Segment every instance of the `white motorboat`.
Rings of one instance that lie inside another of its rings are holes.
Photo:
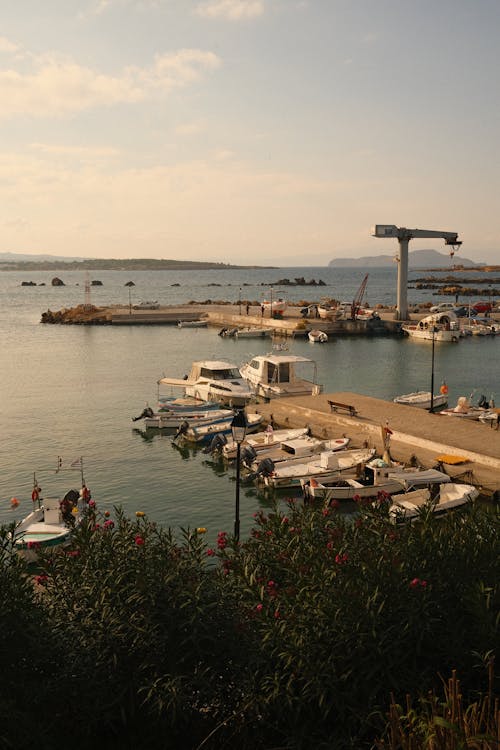
[[[351,470],[359,464],[365,464],[375,453],[375,449],[352,449],[354,450],[331,451],[321,452],[318,457],[302,463],[297,461],[283,462],[274,468],[271,473],[266,474],[262,477],[265,484],[275,489],[301,487],[301,479],[313,476],[329,480],[333,478],[343,471]]]
[[[162,377],[158,382],[159,385],[165,385],[183,388],[186,395],[207,401],[214,401],[231,406],[242,406],[252,400],[254,393],[236,365],[226,361],[216,360],[201,360],[192,363],[190,373],[183,378]]]
[[[272,334],[272,329],[263,327],[248,327],[250,328],[239,329],[235,331],[234,336],[237,338],[257,338],[270,337]]]
[[[433,410],[441,409],[446,407],[448,402],[448,397],[447,392],[445,393],[435,394],[431,400],[431,391],[419,391],[399,396],[393,399],[394,403],[411,406],[427,410],[430,410],[432,405]]]
[[[459,320],[455,314],[451,311],[446,311],[426,316],[416,323],[407,324],[402,326],[401,330],[409,336],[413,338],[438,342],[458,342],[460,335]]]
[[[363,467],[363,473],[356,476],[341,475],[329,481],[325,481],[311,477],[301,482],[305,499],[320,500],[326,503],[364,498],[375,497],[380,493],[395,494],[402,493],[416,486],[424,487],[432,484],[450,482],[449,476],[443,472],[436,470],[396,468],[388,466],[372,466],[368,465]]]
[[[328,340],[328,336],[326,332],[316,329],[315,329],[308,332],[308,338],[310,342],[315,343],[326,343]]]
[[[186,421],[180,425],[174,441],[179,443],[186,442],[202,444],[210,442],[216,435],[226,435],[230,434],[235,413],[231,413],[230,416],[210,421],[200,425]],[[246,428],[247,432],[257,431],[263,421],[263,415],[256,413],[246,414]]]
[[[180,427],[181,423],[186,422],[190,425],[200,425],[210,423],[222,418],[232,418],[234,414],[233,410],[227,409],[213,409],[211,410],[187,412],[189,411],[175,412],[158,412],[144,418],[144,427],[147,429],[175,429]]]
[[[283,441],[296,439],[308,434],[308,427],[303,428],[295,428],[274,430],[269,428],[246,437],[243,443],[241,443],[241,450],[248,446],[257,453],[270,448],[279,446]],[[223,456],[227,459],[235,459],[237,452],[237,444],[231,440],[226,443],[222,450]]]
[[[315,362],[308,358],[287,353],[271,353],[264,355],[258,355],[241,367],[241,374],[255,395],[268,399],[287,396],[319,394],[324,388],[316,382],[317,374],[317,367]],[[302,370],[307,369],[312,371],[309,379],[303,377]]]
[[[442,515],[474,501],[479,496],[479,491],[472,485],[450,482],[440,484],[438,494],[433,496],[432,492],[428,489],[419,489],[395,496],[389,510],[391,520],[397,524],[405,523],[419,518],[424,513],[426,508],[435,515]]]
[[[169,397],[158,395],[158,411],[174,412],[176,413],[184,411],[188,412],[214,410],[220,408],[220,403],[213,401],[207,401],[189,396],[181,397]]]

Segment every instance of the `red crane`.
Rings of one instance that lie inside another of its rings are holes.
[[[351,307],[351,319],[354,320],[356,319],[356,315],[360,307],[366,288],[369,274],[366,274],[356,294]]]

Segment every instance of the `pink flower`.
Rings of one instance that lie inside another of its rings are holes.
[[[328,550],[332,550],[333,548],[333,544],[330,540],[329,542],[327,542],[326,546]]]
[[[114,527],[114,522],[111,520],[107,520],[106,522],[105,520],[104,527],[106,529],[113,529]]]
[[[409,584],[410,588],[415,589],[419,588],[424,589],[427,587],[427,581],[419,579],[417,577],[411,580]]]
[[[275,610],[274,614],[274,618],[276,619],[280,619],[280,614],[279,610]]]
[[[35,549],[39,547],[40,547],[40,543],[36,541],[28,541],[27,544],[27,548],[30,549]]]
[[[137,535],[134,540],[136,545],[139,546],[145,545],[144,544],[144,539],[142,536],[138,535]]]
[[[324,508],[322,511],[322,515],[325,517],[329,515],[329,510],[328,508]]]
[[[88,503],[88,505],[90,508],[94,508],[95,506],[96,505],[94,500],[90,500]]]
[[[273,588],[276,585],[274,581],[273,580],[269,580],[267,584],[267,585],[269,588]]]
[[[342,554],[338,553],[335,557],[335,562],[340,565],[342,565],[346,563],[348,559],[348,554],[346,553]]]
[[[353,501],[356,503],[357,503],[361,500],[361,496],[359,494],[355,494],[353,497]]]
[[[208,557],[209,555],[210,557],[215,555],[215,553],[214,549],[210,548],[208,548],[206,553]]]
[[[78,557],[80,554],[79,550],[70,550],[66,553],[68,557]]]
[[[330,506],[334,509],[338,509],[340,506],[340,504],[338,500],[335,499],[331,501]]]
[[[261,612],[263,608],[263,604],[259,603],[260,604],[257,604],[255,608],[257,612]]]
[[[35,582],[39,585],[45,585],[48,580],[48,576],[46,575],[39,575],[35,576]]]

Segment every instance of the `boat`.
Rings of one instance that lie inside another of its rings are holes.
[[[195,320],[185,321],[179,320],[177,324],[178,328],[194,328],[207,327],[207,320],[203,320]]]
[[[280,297],[274,300],[265,300],[262,302],[262,306],[264,309],[264,311],[269,311],[271,315],[276,315],[274,314],[282,315],[287,308],[287,301]]]
[[[316,362],[308,358],[288,353],[272,353],[256,356],[240,368],[242,377],[246,380],[254,395],[269,399],[286,396],[320,394],[323,387],[316,382],[317,372]],[[306,379],[300,375],[299,371],[305,368],[312,369],[311,379]]]
[[[462,396],[458,398],[455,408],[443,409],[440,412],[441,415],[470,420],[482,420],[480,421],[496,420],[496,414],[493,410],[484,396],[480,400],[478,405],[472,405],[469,398]]]
[[[207,401],[214,401],[231,406],[242,406],[253,399],[254,393],[236,365],[222,360],[199,360],[192,363],[189,374],[182,378],[162,377],[158,382],[158,386],[165,385],[183,388],[186,396],[190,396]]]
[[[272,430],[268,427],[265,431],[260,431],[247,437],[241,444],[241,451],[248,447],[257,453],[272,447],[278,447],[283,441],[296,439],[308,434],[308,427]],[[235,459],[237,452],[237,444],[231,440],[224,445],[222,452],[225,459]]]
[[[199,425],[185,421],[180,426],[174,438],[174,442],[178,443],[187,442],[200,444],[209,442],[217,435],[225,435],[230,434],[234,417],[234,412],[230,416],[207,422]],[[255,413],[246,415],[246,429],[248,433],[257,430],[263,421],[263,415]]]
[[[323,452],[333,452],[344,450],[350,442],[350,438],[345,437],[329,439],[322,439],[307,435],[303,435],[296,438],[283,440],[277,445],[273,446],[263,447],[258,453],[250,449],[246,449],[242,457],[243,462],[252,469],[257,471],[258,463],[264,459],[270,459],[275,466],[282,465],[285,461],[289,466],[294,461],[298,462],[312,456],[318,455]]]
[[[70,543],[72,534],[76,524],[83,518],[91,500],[91,494],[83,478],[83,471],[80,458],[77,465],[81,469],[82,485],[79,490],[71,489],[65,493],[63,497],[50,497],[42,498],[42,491],[35,474],[31,498],[34,504],[33,510],[23,519],[15,525],[12,538],[14,546],[19,555],[28,562],[36,562],[40,550],[52,549],[66,546]]]
[[[326,503],[337,501],[352,501],[359,498],[377,497],[378,493],[396,494],[406,492],[416,486],[426,486],[433,484],[449,482],[450,478],[446,473],[432,469],[404,468],[396,469],[391,466],[375,466],[365,465],[362,472],[355,476],[342,475],[328,481],[318,480],[314,477],[303,479],[301,483],[304,496],[306,500],[321,500]]]
[[[417,391],[415,392],[398,396],[393,399],[394,403],[411,406],[427,410],[433,409],[435,411],[446,407],[448,403],[448,392],[436,394],[431,398],[431,391]]]
[[[395,496],[389,510],[389,515],[394,524],[403,524],[419,518],[424,514],[426,509],[436,516],[442,515],[474,501],[479,496],[479,492],[473,485],[450,482],[440,484],[437,494],[433,494],[430,489],[419,489]]]
[[[326,332],[316,329],[308,331],[308,338],[310,342],[315,343],[326,343],[328,340],[328,336]]]
[[[333,320],[341,316],[342,312],[337,305],[331,304],[325,301],[318,303],[317,312],[320,319],[325,320]]]
[[[198,425],[210,423],[222,418],[232,418],[234,414],[233,410],[227,409],[211,409],[204,411],[196,411],[190,412],[186,411],[180,412],[158,412],[144,418],[144,427],[147,429],[175,429],[180,427],[181,423],[186,422],[190,425]]]
[[[234,336],[237,338],[257,338],[268,337],[272,335],[272,328],[254,327],[248,327],[250,328],[239,329],[235,331]]]
[[[436,313],[425,317],[416,323],[407,324],[401,326],[401,330],[410,337],[425,340],[430,340],[436,342],[457,342],[460,336],[459,319],[450,309],[448,311]]]
[[[175,413],[186,412],[204,411],[218,409],[222,406],[216,401],[208,401],[189,396],[181,397],[169,397],[158,395],[158,411],[175,412]]]
[[[289,462],[284,461],[269,472],[262,475],[263,483],[274,489],[287,489],[301,486],[301,479],[320,476],[327,481],[334,478],[344,471],[351,470],[359,464],[364,464],[374,456],[376,449],[352,449],[354,450],[329,451],[321,452],[317,458],[312,458],[308,461],[300,462],[293,460]]]

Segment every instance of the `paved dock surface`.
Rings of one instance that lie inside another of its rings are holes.
[[[396,460],[407,461],[414,455],[426,467],[436,466],[436,457],[443,454],[465,457],[466,461],[457,465],[445,464],[443,469],[454,478],[462,477],[483,488],[486,494],[500,490],[500,431],[484,423],[438,414],[431,414],[421,409],[397,404],[368,396],[347,392],[337,392],[324,394],[275,399],[270,402],[249,406],[247,411],[257,410],[279,427],[295,427],[309,425],[313,434],[319,437],[337,437],[344,435],[350,437],[352,447],[360,447],[366,442],[383,454],[382,429],[387,423],[392,432],[390,446],[391,456]],[[328,400],[354,406],[357,416],[351,416],[345,411],[331,412]]]

